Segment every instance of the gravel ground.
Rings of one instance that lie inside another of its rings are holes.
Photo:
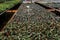
[[[0,32],[0,39],[5,40],[60,40],[60,18],[57,18],[59,17],[54,14],[55,13],[47,12],[47,10],[46,10],[40,6],[36,4],[22,4],[18,10],[18,11],[12,21],[6,25],[6,26],[2,32]],[[28,8],[25,6],[30,6],[29,11],[28,13]]]

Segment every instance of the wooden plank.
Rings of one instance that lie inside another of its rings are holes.
[[[16,10],[8,10],[5,12],[14,12],[14,13],[18,11]]]

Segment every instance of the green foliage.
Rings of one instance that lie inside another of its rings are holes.
[[[12,1],[10,0],[0,0],[0,4],[1,3],[8,1]]]
[[[8,9],[9,9],[15,5],[19,2],[21,1],[19,0],[9,0],[11,1],[7,1],[5,2],[0,4],[0,12],[5,10]]]

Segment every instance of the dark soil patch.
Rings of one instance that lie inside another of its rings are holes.
[[[5,12],[1,15],[0,16],[0,31],[1,31],[11,18],[14,14],[13,12]],[[19,3],[15,5],[15,6],[8,10],[17,10],[22,3]]]
[[[60,12],[56,10],[54,11],[50,11],[56,14],[58,16],[60,16]]]
[[[13,15],[15,13],[9,13],[5,12],[4,14],[0,15],[0,32],[2,28],[3,28]]]

